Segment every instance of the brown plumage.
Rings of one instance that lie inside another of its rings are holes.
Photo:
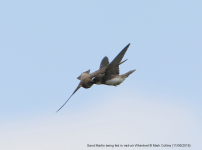
[[[129,43],[115,58],[112,62],[108,65],[107,66],[104,73],[102,74],[97,75],[93,80],[95,83],[96,84],[102,84],[111,85],[115,86],[121,84],[129,75],[135,71],[136,70],[132,70],[122,75],[119,75],[119,65],[124,62],[126,61],[121,62],[121,61],[127,50],[130,45]]]

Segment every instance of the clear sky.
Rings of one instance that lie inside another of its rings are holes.
[[[121,1],[109,1],[105,0],[95,1],[67,1],[63,0],[59,1],[38,0],[30,1],[21,0],[15,1],[8,0],[0,2],[0,66],[1,70],[0,79],[0,150],[54,150],[58,149],[62,150],[73,149],[71,150],[105,149],[109,148],[88,148],[87,144],[185,144],[191,144],[193,150],[201,149],[202,129],[202,93],[202,1],[174,0],[165,1],[155,0],[137,1],[133,0]],[[95,85],[88,89],[81,88],[59,112],[55,113],[58,108],[63,104],[76,88],[79,82],[76,78],[83,72],[89,69],[93,72],[99,68],[100,62],[104,56],[108,56],[110,61],[129,43],[131,44],[124,57],[129,60],[120,66],[121,74],[133,69],[138,69],[126,79],[122,84],[117,87],[102,85]],[[132,148],[115,148],[119,149],[134,149]],[[166,149],[161,147],[152,149]],[[139,149],[149,149],[151,148],[135,148]]]

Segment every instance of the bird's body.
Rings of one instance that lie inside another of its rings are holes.
[[[99,84],[97,85],[104,84],[103,82],[102,84],[102,78],[106,76],[103,76],[106,74],[104,72],[105,70],[109,64],[108,58],[105,56],[101,62],[100,67],[101,70],[102,68],[103,72],[103,73],[96,75],[93,79],[94,84]],[[119,65],[125,62],[126,61],[127,61],[127,59],[123,61],[119,64]],[[78,78],[77,76],[77,79],[81,80],[81,74]],[[87,71],[83,73],[83,78],[85,76],[86,76],[84,73],[88,72]]]
[[[129,75],[135,71],[136,70],[132,70],[124,74],[120,75],[111,75],[111,78],[106,78],[105,74],[96,76],[93,80],[95,84],[99,85],[102,84],[114,86],[116,86],[122,83]]]
[[[129,75],[135,71],[136,70],[132,70],[124,74],[120,75],[119,74],[119,65],[126,61],[126,60],[122,62],[121,61],[130,44],[128,44],[115,58],[110,64],[107,64],[107,66],[102,66],[105,67],[105,72],[102,74],[97,75],[93,80],[95,84],[99,84],[97,85],[103,84],[107,85],[116,86],[122,83]],[[105,59],[101,60],[104,61],[104,60]],[[102,62],[101,63],[102,65]]]

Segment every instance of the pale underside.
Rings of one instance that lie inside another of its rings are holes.
[[[126,78],[117,77],[110,80],[107,80],[105,84],[107,85],[111,85],[114,86],[118,85],[124,81],[125,79]]]

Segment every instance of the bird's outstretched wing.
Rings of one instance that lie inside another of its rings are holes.
[[[68,99],[56,112],[57,113],[68,101],[73,95],[81,86],[81,85],[80,83],[73,93]]]
[[[127,59],[125,61],[121,62],[122,59],[127,50],[130,45],[130,43],[115,57],[114,59],[108,66],[105,71],[106,80],[107,79],[111,77],[111,75],[115,75],[119,74],[119,65],[126,61]]]
[[[100,65],[100,69],[108,66],[109,65],[109,61],[107,56],[105,56],[102,60]]]

